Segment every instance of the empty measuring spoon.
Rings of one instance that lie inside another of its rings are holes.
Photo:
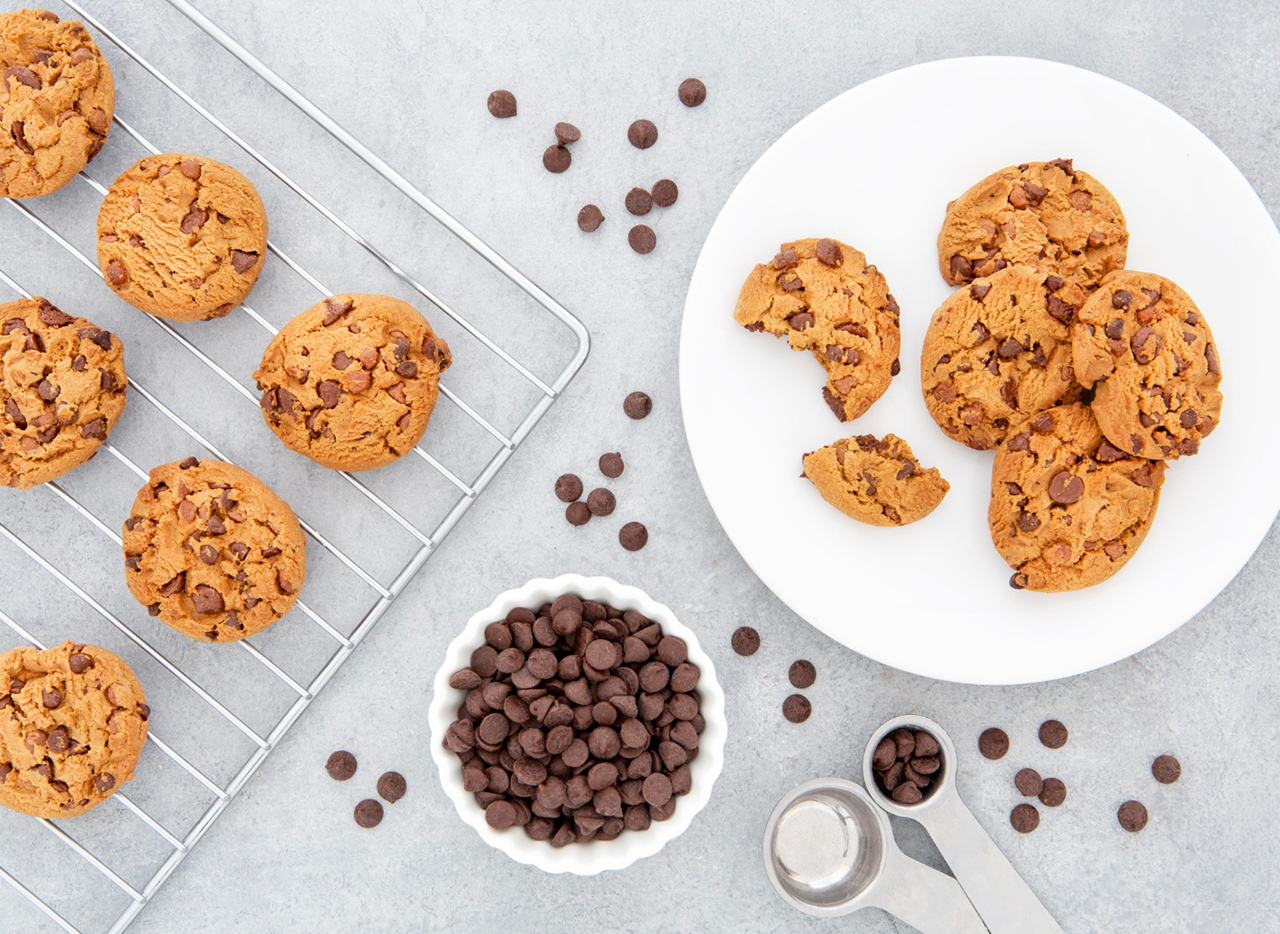
[[[902,716],[890,720],[874,731],[864,753],[863,772],[869,793],[877,805],[892,814],[919,821],[929,833],[942,856],[992,934],[1063,934],[1062,930],[959,797],[955,779],[956,750],[948,734],[935,721],[919,716]],[[876,746],[890,733],[899,728],[927,732],[936,739],[941,749],[941,766],[933,775],[921,801],[913,804],[900,804],[884,793],[876,781],[872,764]]]
[[[886,814],[874,805],[866,790],[858,784],[833,777],[804,782],[786,794],[773,810],[765,827],[763,850],[766,873],[777,892],[786,902],[806,913],[826,917],[841,915],[866,907],[880,907],[926,934],[983,934],[987,930],[955,879],[906,856],[897,847]]]

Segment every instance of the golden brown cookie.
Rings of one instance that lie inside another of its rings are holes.
[[[743,284],[734,315],[736,321],[751,331],[766,331],[778,337],[786,337],[793,351],[810,351],[828,372],[823,397],[839,420],[848,421],[860,416],[883,394],[899,370],[899,306],[890,293],[884,277],[859,250],[831,239],[806,239],[784,244],[770,263],[757,265]]]
[[[86,320],[66,314],[39,296],[0,305],[0,484],[23,489],[57,478],[90,458],[107,437],[126,406],[126,380],[121,339]]]
[[[114,87],[111,71],[85,27],[77,21],[61,22],[56,14],[43,10],[25,10],[0,14],[0,147],[0,197],[28,198],[50,193],[64,186],[102,149],[109,131],[114,109]]]
[[[146,157],[124,172],[110,188],[97,215],[98,261],[106,283],[124,300],[150,314],[177,321],[205,320],[224,316],[248,296],[262,269],[267,247],[268,225],[265,206],[251,182],[235,169],[205,157],[172,153]]]
[[[930,414],[947,435],[975,449],[992,449],[1006,436],[1010,426],[1069,397],[1074,389],[1070,324],[1085,298],[1082,289],[1055,274],[1047,275],[1030,267],[1012,265],[953,292],[934,315],[924,339],[921,362],[922,391]]]
[[[95,646],[67,641],[46,651],[24,646],[0,654],[0,805],[31,816],[47,818],[73,817],[95,808],[131,780],[147,735],[150,712],[141,686],[127,664],[112,652]]]
[[[269,343],[254,377],[262,393],[261,406],[266,422],[288,447],[331,469],[357,471],[373,469],[391,463],[414,447],[424,434],[437,398],[440,374],[451,365],[450,349],[414,307],[392,296],[345,294],[331,297],[295,317]]]
[[[1172,281],[1151,273],[1120,271],[1108,276],[1081,309],[1073,334],[1073,361],[1079,382],[1096,388],[1092,408],[1103,433],[1114,445],[1138,456],[1170,458],[1196,454],[1201,440],[1218,425],[1222,405],[1221,368],[1211,332],[1204,317],[1190,297]]]
[[[126,580],[135,598],[169,626],[199,641],[234,642],[262,631],[286,614],[295,602],[306,575],[305,542],[301,526],[289,506],[256,477],[233,464],[191,457],[154,468],[135,500],[123,533]]]
[[[847,438],[805,455],[803,459],[803,472],[825,500],[852,518],[871,525],[886,526],[906,525],[925,517],[937,507],[950,488],[936,468],[922,469],[906,441],[888,433],[881,441],[871,434]]]
[[[1119,203],[1098,180],[1074,168],[1070,159],[1048,162],[1034,162],[1005,168],[982,180],[949,204],[938,240],[939,268],[947,284],[958,285],[992,274],[1008,265],[1034,265],[1046,274],[1056,273],[1089,293],[1106,273],[1124,266],[1129,235]]]
[[[992,542],[1014,572],[1009,583],[1016,589],[1057,592],[1088,587],[1112,576],[1130,559],[1144,539],[1157,510],[1165,463],[1131,457],[1105,439],[1088,407],[1080,402],[1040,412],[1016,428],[997,450],[993,464],[991,497],[988,516]]]

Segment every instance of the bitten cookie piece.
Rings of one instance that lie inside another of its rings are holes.
[[[1013,265],[954,292],[936,312],[924,339],[921,362],[922,391],[931,416],[949,436],[975,449],[993,449],[1006,435],[1010,425],[1065,400],[1077,389],[1073,375],[1070,323],[1084,300],[1083,290],[1056,274],[1045,274],[1030,267]]]
[[[172,153],[145,157],[121,175],[106,194],[97,219],[98,261],[106,283],[124,300],[150,314],[177,321],[205,320],[224,316],[250,293],[261,271],[267,247],[268,226],[265,206],[251,182],[235,169],[201,156]]]
[[[861,416],[885,391],[899,368],[899,309],[884,278],[860,251],[831,239],[807,239],[785,244],[770,263],[757,265],[743,284],[734,315],[736,321],[751,331],[765,331],[787,339],[793,351],[810,351],[828,373],[823,399],[842,422]]]
[[[111,71],[85,27],[75,21],[61,22],[57,15],[47,10],[25,10],[0,14],[0,197],[28,198],[51,193],[68,183],[104,147],[114,110],[114,86]]]
[[[1073,334],[1073,360],[1078,380],[1096,390],[1091,406],[1103,434],[1116,446],[1137,456],[1172,458],[1198,453],[1200,441],[1219,424],[1222,403],[1220,363],[1208,323],[1191,298],[1172,281],[1152,273],[1121,271],[1108,276],[1081,309]]]
[[[361,471],[388,465],[415,446],[425,431],[437,399],[440,374],[451,365],[450,349],[413,306],[389,296],[347,294],[333,296],[292,319],[269,344],[254,377],[263,393],[260,404],[267,423],[288,447],[331,469]]]
[[[0,805],[39,818],[61,818],[79,815],[101,804],[132,777],[147,735],[150,712],[141,686],[127,664],[109,650],[68,641],[46,651],[22,646],[0,655]]]
[[[872,435],[850,437],[805,455],[803,459],[804,474],[814,485],[823,498],[848,516],[868,524],[882,526],[898,526],[911,523],[925,517],[936,508],[949,490],[949,485],[936,468],[922,468],[906,441],[888,433],[881,441]]]
[[[1031,162],[1003,169],[982,180],[949,204],[938,240],[939,270],[948,284],[959,285],[992,274],[1008,265],[1035,265],[1045,274],[1055,273],[1089,292],[1107,272],[1124,267],[1129,234],[1118,202],[1098,180],[1074,168],[1069,158],[1048,162]]]
[[[107,437],[126,406],[126,379],[121,339],[85,320],[65,313],[39,296],[0,306],[0,484],[25,489],[59,477],[90,458]]]
[[[988,519],[992,540],[998,552],[1015,572],[1009,582],[1014,588],[1041,591],[1067,591],[1091,586],[1112,576],[1131,558],[1145,537],[1156,512],[1165,466],[1163,462],[1130,457],[1105,439],[1087,405],[1076,403],[1040,412],[1013,432],[995,452]]]
[[[233,464],[191,457],[152,469],[148,482],[138,493],[123,532],[126,581],[135,598],[164,623],[196,640],[211,642],[238,641],[263,630],[285,615],[295,602],[306,575],[305,540],[299,522],[289,506],[256,477]]]

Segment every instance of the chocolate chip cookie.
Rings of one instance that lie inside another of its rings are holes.
[[[270,343],[254,376],[262,393],[261,406],[266,422],[287,446],[334,470],[367,471],[391,463],[416,445],[424,433],[437,398],[440,374],[451,365],[450,349],[413,305],[385,295],[345,294],[332,296],[291,320]]]
[[[0,14],[0,160],[0,197],[29,198],[56,191],[73,178],[104,147],[114,111],[114,86],[111,70],[85,27],[77,21],[61,22],[57,14],[44,10],[25,10]]]
[[[1123,212],[1113,196],[1098,180],[1074,168],[1070,159],[1058,159],[1051,162],[1032,162],[1006,168],[985,178],[949,204],[938,240],[939,266],[943,278],[951,285],[967,284],[976,277],[987,277],[1008,265],[1034,265],[1047,274],[1054,273],[1090,292],[1107,272],[1124,267],[1127,252],[1128,234]]]
[[[862,252],[832,239],[808,239],[784,244],[770,263],[757,265],[743,284],[734,315],[736,321],[751,331],[766,331],[777,337],[786,337],[793,351],[810,351],[828,372],[823,397],[838,419],[848,422],[864,413],[885,391],[899,368],[899,307],[880,272],[867,262]]]
[[[109,650],[68,641],[46,651],[22,646],[0,655],[0,805],[35,817],[62,818],[80,815],[100,804],[131,779],[146,738],[150,712],[141,686],[127,664]]]
[[[803,459],[803,471],[825,500],[849,516],[867,524],[882,526],[900,526],[922,519],[935,509],[949,490],[949,485],[936,468],[922,468],[906,441],[888,433],[882,440],[870,435],[850,437],[805,455]]]
[[[1015,570],[1010,582],[1014,588],[1056,592],[1083,588],[1099,583],[1117,572],[1132,556],[1145,538],[1157,510],[1165,463],[1130,456],[1104,438],[1089,408],[1078,402],[1040,412],[1015,429],[995,452],[988,519],[992,540],[1001,557]]]
[[[924,339],[921,362],[922,391],[931,416],[949,436],[975,449],[993,449],[1006,435],[1010,426],[1067,398],[1076,386],[1073,373],[1070,325],[1085,296],[1079,286],[1054,273],[1049,275],[1027,266],[1009,266],[953,292],[935,314]]]
[[[305,542],[298,520],[288,505],[255,476],[232,464],[192,457],[155,467],[137,495],[123,533],[126,580],[135,598],[164,623],[196,640],[211,642],[238,641],[265,629],[286,614],[296,600],[306,575]]]
[[[1121,270],[1109,276],[1083,306],[1073,333],[1073,358],[1078,380],[1096,389],[1092,407],[1101,430],[1111,443],[1134,455],[1172,459],[1197,453],[1202,439],[1212,432],[1219,422],[1222,404],[1220,363],[1211,332],[1204,317],[1190,297],[1173,282],[1156,274]]]
[[[100,209],[97,224],[99,265],[107,284],[124,300],[150,314],[176,321],[206,320],[223,316],[247,297],[261,272],[267,248],[268,226],[265,206],[251,182],[235,169],[205,157],[173,153],[145,157],[121,175],[110,188]]]
[[[121,339],[83,319],[67,314],[39,296],[0,306],[0,484],[25,489],[60,476],[92,457],[125,409],[127,384]]]

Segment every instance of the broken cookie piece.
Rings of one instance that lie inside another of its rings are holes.
[[[811,481],[825,500],[852,518],[868,524],[882,526],[902,526],[922,519],[936,508],[951,487],[936,468],[922,468],[906,441],[888,433],[881,441],[871,434],[847,438],[806,455],[803,460],[805,477]]]

